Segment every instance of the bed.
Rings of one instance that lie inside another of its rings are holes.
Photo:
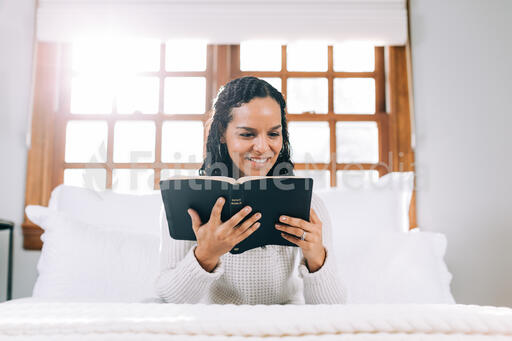
[[[260,306],[161,304],[154,294],[153,283],[159,268],[158,254],[161,214],[161,200],[158,192],[145,195],[134,195],[95,191],[62,185],[54,190],[48,207],[30,206],[26,209],[27,217],[44,229],[44,245],[38,265],[38,278],[34,287],[33,296],[0,304],[0,340],[129,340],[133,339],[156,340],[167,339],[260,340],[284,339],[407,340],[512,339],[512,309],[501,307],[487,307],[456,304],[450,290],[451,275],[443,259],[447,245],[444,235],[415,229],[408,232],[407,212],[412,190],[412,173],[390,173],[372,184],[361,179],[356,185],[317,193],[327,205],[333,226],[333,244],[338,267],[348,289],[347,305],[288,305]]]
[[[380,305],[325,305],[309,306],[303,305],[261,306],[207,305],[186,305],[143,303],[103,303],[39,302],[27,300],[0,305],[0,339],[31,340],[131,340],[135,339],[154,340],[172,339],[181,340],[198,340],[208,338],[214,340],[271,340],[281,338],[288,340],[330,339],[356,340],[512,340],[512,310],[507,308],[487,307],[463,305],[413,305],[384,304]]]

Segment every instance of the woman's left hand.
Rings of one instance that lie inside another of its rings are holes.
[[[326,252],[322,240],[322,223],[315,212],[311,207],[310,214],[310,221],[287,216],[281,216],[279,220],[283,224],[275,224],[276,229],[286,233],[281,233],[282,237],[292,243],[300,247],[306,260],[306,264],[310,272],[314,272],[321,268],[324,263],[326,256]]]

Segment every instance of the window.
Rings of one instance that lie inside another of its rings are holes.
[[[413,157],[410,145],[410,128],[405,51],[403,47],[376,47],[358,43],[331,46],[316,42],[307,42],[285,45],[262,42],[250,42],[239,45],[209,45],[199,41],[105,41],[81,41],[74,44],[38,43],[32,138],[28,169],[26,203],[47,205],[52,188],[62,183],[102,190],[109,189],[124,193],[146,193],[158,188],[159,180],[168,176],[197,174],[204,150],[205,124],[212,101],[219,87],[230,79],[245,75],[253,75],[263,78],[283,92],[288,104],[288,117],[293,160],[296,164],[297,174],[314,177],[316,188],[350,184],[351,179],[365,177],[373,179],[390,171],[412,169]],[[26,221],[24,225],[24,248],[40,248],[40,229]]]
[[[364,176],[376,176],[387,172],[385,165],[388,161],[386,150],[386,142],[388,135],[385,130],[388,117],[385,106],[384,48],[362,43],[350,43],[331,46],[317,42],[300,42],[283,46],[275,43],[257,42],[242,43],[239,48],[240,66],[236,76],[253,75],[263,78],[281,90],[287,101],[288,118],[293,160],[296,164],[297,174],[314,178],[316,188],[341,186],[348,183],[354,177],[342,175],[357,172]],[[266,51],[264,59],[258,51]],[[232,58],[237,59],[236,52]]]

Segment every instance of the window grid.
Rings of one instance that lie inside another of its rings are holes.
[[[319,114],[310,112],[298,113],[287,113],[288,121],[325,121],[329,122],[330,140],[330,163],[296,163],[296,168],[300,170],[328,170],[330,174],[330,187],[336,187],[337,183],[336,171],[343,170],[378,170],[380,177],[388,171],[389,153],[388,113],[386,113],[385,72],[384,47],[375,47],[375,67],[373,72],[344,72],[334,71],[333,62],[333,45],[328,45],[328,71],[316,72],[287,71],[287,48],[285,44],[281,48],[281,71],[240,71],[240,46],[234,46],[232,50],[231,59],[235,61],[233,73],[234,77],[244,76],[271,77],[281,78],[282,92],[285,98],[287,97],[287,79],[292,78],[328,78],[328,114]],[[371,163],[338,163],[336,159],[337,150],[336,135],[336,122],[348,122],[367,121],[372,121],[377,123],[379,138],[379,162],[375,164]],[[335,78],[371,78],[375,80],[375,114],[370,114],[334,114],[334,82]]]
[[[330,139],[330,163],[297,163],[296,168],[300,170],[328,170],[330,174],[330,186],[334,188],[337,184],[336,172],[342,170],[377,170],[381,176],[387,172],[388,156],[388,116],[385,109],[384,47],[375,47],[375,67],[373,72],[344,72],[334,71],[333,62],[333,45],[328,46],[328,70],[311,72],[287,71],[287,49],[285,44],[281,48],[281,71],[240,71],[240,46],[231,46],[231,78],[247,75],[252,75],[260,77],[275,77],[281,79],[282,92],[286,99],[287,91],[287,79],[292,78],[326,78],[328,82],[328,114],[319,114],[308,112],[287,114],[288,121],[325,121],[329,123]],[[200,168],[200,163],[161,163],[162,124],[167,120],[200,120],[204,125],[208,117],[208,111],[215,92],[212,85],[213,81],[213,58],[212,54],[213,46],[208,46],[207,53],[207,67],[205,71],[166,71],[165,65],[166,49],[166,44],[162,43],[160,47],[160,69],[156,72],[139,72],[137,76],[146,76],[159,77],[159,109],[157,114],[147,114],[135,113],[127,115],[118,113],[115,98],[112,104],[112,114],[71,114],[70,108],[71,70],[71,45],[62,45],[61,62],[67,72],[61,73],[61,82],[64,86],[60,96],[59,115],[65,119],[57,120],[61,125],[57,132],[65,131],[66,124],[70,120],[105,120],[108,124],[107,163],[65,163],[63,158],[59,163],[63,166],[56,172],[59,184],[63,182],[63,175],[64,169],[98,168],[105,168],[107,172],[106,189],[112,189],[112,170],[118,168],[125,169],[129,168],[134,169],[151,168],[155,170],[154,188],[158,190],[161,170],[166,168],[179,169],[196,169]],[[155,122],[156,128],[155,151],[155,163],[113,163],[114,129],[115,123],[120,120],[149,120]],[[376,122],[379,134],[379,160],[378,164],[368,163],[337,163],[336,122],[372,121]],[[166,77],[206,77],[206,88],[205,112],[201,114],[164,114],[164,103],[165,81]],[[375,82],[375,114],[334,114],[334,78],[373,78]],[[61,150],[56,150],[56,156],[64,155]],[[62,142],[58,146],[64,147],[65,140],[60,136]]]
[[[207,46],[207,67],[205,71],[167,71],[165,67],[166,57],[166,42],[160,44],[160,64],[159,71],[153,72],[139,72],[136,76],[144,76],[159,77],[158,114],[144,114],[140,113],[122,114],[117,113],[117,105],[115,97],[112,104],[112,112],[108,114],[72,114],[70,105],[72,76],[76,74],[72,69],[71,44],[58,45],[61,51],[59,63],[62,67],[59,82],[63,85],[59,90],[58,118],[56,122],[57,131],[55,154],[56,160],[54,172],[56,183],[63,183],[64,169],[71,169],[97,168],[106,169],[106,189],[112,189],[113,169],[154,169],[154,189],[158,189],[159,185],[161,170],[166,168],[177,169],[197,169],[202,165],[198,163],[162,163],[161,155],[162,128],[164,121],[180,120],[201,121],[204,125],[208,117],[209,106],[213,98],[212,93],[212,46]],[[67,122],[72,120],[102,120],[108,123],[107,161],[103,163],[74,162],[66,163],[64,159],[65,133]],[[114,128],[117,121],[132,121],[150,121],[155,123],[156,132],[155,141],[155,162],[137,163],[117,163],[113,161]],[[204,112],[200,114],[164,114],[165,80],[169,77],[206,77],[206,95]]]
[[[165,78],[171,76],[206,76],[205,112],[209,108],[218,88],[231,79],[240,76],[239,45],[212,45],[207,48],[207,69],[203,72],[164,72],[165,54],[165,45],[161,44],[160,71],[140,74],[158,76],[160,85],[158,114],[148,115],[139,114],[125,115],[113,114],[99,115],[70,115],[70,93],[73,74],[71,64],[71,45],[37,42],[30,147],[28,151],[25,205],[48,205],[51,192],[56,186],[63,183],[64,169],[106,169],[109,189],[112,185],[112,170],[123,168],[149,168],[155,170],[155,188],[157,188],[161,170],[165,168],[179,168],[198,169],[199,163],[161,163],[161,127],[164,120],[199,120],[204,124],[208,117],[207,113],[195,115],[163,115],[164,88]],[[370,169],[376,165],[381,175],[389,171],[414,171],[414,152],[412,146],[408,60],[408,51],[406,46],[376,48],[375,59],[376,67],[374,73],[354,73],[338,72],[330,74],[329,89],[330,102],[333,97],[333,78],[338,77],[354,77],[359,76],[374,77],[376,84],[376,115],[333,114],[331,101],[328,115],[308,114],[289,114],[289,121],[311,120],[325,120],[329,121],[331,152],[336,150],[335,124],[340,121],[376,121],[378,125],[380,160],[378,164],[362,164],[360,169]],[[65,163],[65,128],[68,120],[98,120],[105,120],[109,128],[107,163]],[[113,163],[113,131],[116,120],[153,120],[157,128],[156,132],[155,163]],[[42,230],[25,217],[23,224],[23,248],[33,250],[40,250],[42,246],[40,237]],[[243,73],[266,76],[277,75],[282,79],[298,73],[286,72],[286,55],[282,53],[282,70],[276,73],[248,72]],[[337,184],[332,179],[335,170],[343,170],[344,166],[352,166],[332,162],[326,165],[331,176],[331,185]],[[413,191],[410,213],[410,228],[416,227],[415,195]],[[329,72],[332,72],[332,48],[329,53]],[[386,77],[384,70],[384,48],[386,53]],[[304,72],[304,77],[311,76],[319,73]],[[286,94],[286,82],[282,82],[282,92]],[[304,164],[298,164],[296,169],[304,169]]]

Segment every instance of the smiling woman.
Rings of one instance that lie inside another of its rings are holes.
[[[197,242],[172,239],[168,234],[169,228],[166,220],[162,220],[161,247],[161,271],[156,283],[156,292],[163,301],[174,303],[260,304],[308,303],[313,304],[329,304],[344,303],[346,299],[345,289],[335,269],[333,255],[329,250],[331,242],[331,226],[325,206],[318,197],[313,196],[309,221],[283,215],[275,226],[264,226],[280,231],[283,238],[300,248],[292,248],[281,245],[270,245],[235,255],[228,252],[237,244],[247,238],[260,227],[261,212],[252,212],[252,208],[247,206],[225,221],[221,221],[221,212],[226,200],[220,197],[212,208],[209,221],[203,223],[194,208],[188,210]],[[231,81],[221,88],[213,106],[207,143],[207,154],[200,171],[202,175],[221,175],[236,178],[242,176],[293,175],[293,165],[290,160],[290,150],[285,111],[286,103],[281,93],[265,81],[254,77],[241,77]]]

